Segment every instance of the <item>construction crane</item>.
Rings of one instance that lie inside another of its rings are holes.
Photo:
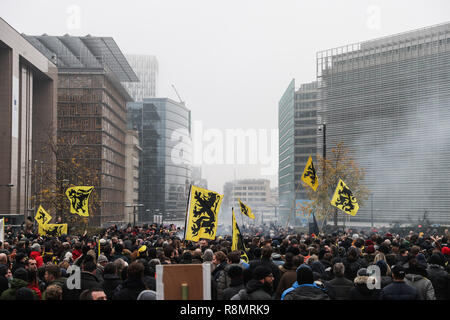
[[[185,104],[183,100],[181,98],[178,92],[173,84],[171,85],[174,90],[180,101],[180,103],[184,105]]]

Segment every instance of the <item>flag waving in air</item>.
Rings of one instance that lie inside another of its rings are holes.
[[[310,155],[302,175],[301,180],[307,184],[309,186],[310,186],[315,192],[318,186],[318,179],[316,171],[312,161],[312,157]]]
[[[54,237],[58,237],[67,234],[68,225],[66,224],[40,224],[38,230],[39,235],[43,236]]]
[[[223,199],[223,195],[212,191],[191,185],[189,200],[186,217],[185,240],[198,241],[202,238],[207,239],[215,239],[219,212],[221,203]]]
[[[231,247],[233,251],[237,250],[241,252],[241,259],[248,263],[249,261],[248,257],[246,253],[246,249],[244,244],[240,230],[237,224],[234,212],[234,209],[232,209],[232,247]]]
[[[251,211],[251,208],[243,203],[238,197],[241,213],[244,215],[252,219],[255,219],[255,217]]]
[[[44,225],[48,223],[52,218],[52,216],[41,206],[39,206],[37,213],[36,211],[35,219],[38,223],[40,225]]]
[[[355,216],[358,210],[359,210],[359,206],[356,199],[351,191],[344,182],[340,179],[336,188],[335,192],[331,201],[331,205],[332,205],[345,212],[350,215]]]
[[[66,189],[66,195],[70,202],[70,212],[85,217],[89,216],[88,207],[89,197],[94,188],[93,186],[78,186],[74,187]]]

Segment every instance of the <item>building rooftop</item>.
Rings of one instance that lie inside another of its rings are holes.
[[[88,35],[83,37],[66,35],[62,36],[50,36],[46,34],[39,36],[33,36],[22,34],[27,40],[50,60],[54,62],[60,69],[106,69],[115,75],[118,81],[123,82],[139,82],[138,78],[113,38],[109,37],[96,37]]]

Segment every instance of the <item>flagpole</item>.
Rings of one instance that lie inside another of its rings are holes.
[[[191,194],[192,184],[190,186],[189,193],[187,201],[187,209],[185,217],[185,223],[184,234],[183,239],[187,238],[186,237],[187,225],[187,219],[189,214],[190,208],[190,198]]]

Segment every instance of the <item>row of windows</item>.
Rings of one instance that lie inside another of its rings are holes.
[[[233,189],[238,190],[265,190],[265,186],[237,186]]]

